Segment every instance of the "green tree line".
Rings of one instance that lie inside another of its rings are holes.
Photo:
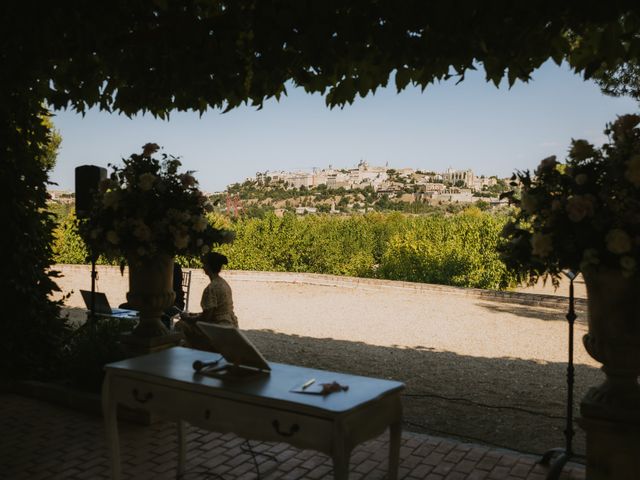
[[[236,231],[235,243],[221,246],[218,250],[229,257],[229,269],[246,270],[317,273],[420,282],[490,289],[505,289],[514,284],[514,276],[508,273],[497,252],[500,232],[506,220],[505,216],[469,208],[454,215],[438,214],[423,216],[410,216],[399,213],[372,213],[348,216],[315,215],[299,216],[287,214],[281,217],[269,213],[262,218],[242,218],[232,221],[217,214],[210,218],[211,223]],[[57,263],[87,263],[87,249],[78,234],[75,217],[71,214],[59,221],[53,246],[54,258]],[[178,262],[187,267],[200,267],[199,259],[179,258]]]

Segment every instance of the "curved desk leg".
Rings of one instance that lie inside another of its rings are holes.
[[[111,395],[111,379],[110,372],[107,372],[103,383],[102,394],[102,407],[106,436],[106,441],[110,459],[111,475],[111,480],[120,480],[120,456],[117,417],[117,404],[113,399]]]
[[[389,453],[388,476],[388,480],[397,480],[398,476],[399,462],[399,456],[401,441],[401,431],[402,423],[399,421],[390,425],[389,431],[390,435]]]
[[[177,478],[182,478],[185,473],[186,451],[186,440],[185,431],[186,429],[185,422],[181,420],[177,420],[177,432],[178,440],[177,438],[178,448],[178,459],[177,474]]]

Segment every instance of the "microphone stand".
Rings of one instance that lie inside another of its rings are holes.
[[[574,280],[578,272],[568,271],[565,273],[570,280],[569,297],[569,309],[566,315],[569,327],[568,342],[567,391],[566,424],[564,432],[565,436],[565,448],[557,448],[551,449],[544,453],[538,464],[549,465],[551,458],[555,455],[559,455],[553,462],[546,478],[548,480],[558,480],[564,466],[574,454],[572,447],[572,440],[575,433],[573,426],[573,396],[574,374],[573,352],[574,336],[574,323],[577,316],[574,309]]]

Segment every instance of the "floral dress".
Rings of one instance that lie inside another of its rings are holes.
[[[203,311],[212,310],[214,311],[212,322],[217,324],[233,326],[238,329],[238,322],[233,310],[233,302],[231,289],[229,285],[223,278],[216,276],[211,281],[209,285],[204,289],[201,302],[201,307]]]
[[[231,289],[227,282],[223,279],[219,277],[215,277],[203,292],[201,303],[202,310],[214,310],[213,318],[207,318],[207,320],[217,324],[238,328],[238,322],[233,310],[233,305]],[[200,319],[200,315],[186,318],[175,323],[175,330],[183,333],[183,345],[191,348],[208,351],[217,352],[209,338],[200,328],[196,322]]]

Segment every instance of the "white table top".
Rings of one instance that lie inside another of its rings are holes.
[[[323,412],[330,417],[351,411],[387,395],[397,393],[404,389],[404,384],[400,382],[268,362],[272,369],[271,374],[258,374],[251,377],[239,379],[222,379],[196,373],[191,365],[197,360],[205,362],[217,359],[218,354],[181,347],[174,347],[162,351],[105,365],[106,370],[116,374],[152,381],[155,379],[159,384],[170,384],[174,387],[211,394],[213,391],[217,396],[249,401],[253,398],[260,404],[271,403],[280,406],[285,405],[293,410],[303,410],[323,417]],[[291,392],[293,388],[298,387],[311,378],[315,379],[316,383],[330,383],[334,381],[349,387],[348,391],[335,392],[325,396],[312,394]]]

